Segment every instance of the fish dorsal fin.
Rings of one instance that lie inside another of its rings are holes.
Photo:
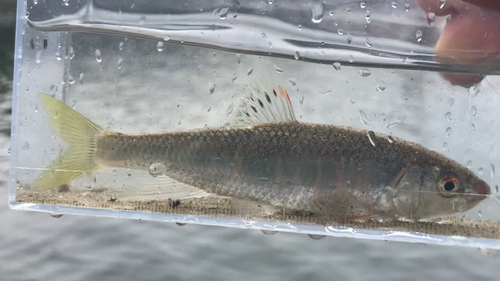
[[[259,81],[246,87],[246,92],[236,113],[234,123],[238,126],[247,126],[251,125],[269,123],[292,122],[297,121],[295,117],[289,96],[285,89],[281,86],[275,87],[271,86],[267,87],[261,82]]]

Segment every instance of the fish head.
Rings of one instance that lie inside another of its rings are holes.
[[[443,161],[432,161],[421,163],[414,163],[405,168],[397,182],[396,187],[396,193],[393,199],[393,203],[399,215],[408,219],[424,219],[440,217],[451,215],[472,209],[490,195],[490,188],[488,184],[476,176],[473,172],[459,164],[449,160]]]

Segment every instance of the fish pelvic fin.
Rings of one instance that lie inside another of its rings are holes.
[[[262,80],[256,80],[254,83],[247,86],[245,95],[242,99],[239,107],[236,112],[234,123],[237,126],[250,126],[258,124],[289,122],[297,122],[288,93],[282,86],[265,86],[270,84],[262,82]]]
[[[81,176],[86,172],[98,170],[100,166],[96,160],[97,142],[98,138],[103,135],[106,131],[102,128],[80,114],[64,103],[44,93],[39,93],[39,97],[46,112],[46,116],[52,128],[68,145],[68,149],[48,166],[31,185],[36,190],[45,190],[68,183]]]

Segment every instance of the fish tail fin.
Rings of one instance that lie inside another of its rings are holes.
[[[68,145],[68,149],[48,166],[33,183],[34,190],[45,190],[68,183],[88,172],[97,170],[100,165],[96,160],[97,142],[98,138],[104,134],[105,130],[80,114],[64,103],[44,93],[38,93],[46,113],[47,119],[54,130]]]

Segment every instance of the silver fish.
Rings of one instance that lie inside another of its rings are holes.
[[[96,171],[105,166],[148,170],[152,168],[172,179],[220,196],[229,196],[239,200],[246,200],[292,210],[323,214],[339,213],[339,207],[347,207],[362,211],[352,215],[348,212],[343,218],[370,216],[386,218],[424,219],[449,215],[468,210],[476,206],[490,194],[490,187],[464,166],[420,145],[397,138],[390,138],[386,135],[340,126],[299,123],[295,118],[288,94],[282,87],[266,87],[262,84],[251,84],[237,112],[234,126],[157,134],[129,135],[108,131],[95,124],[63,103],[45,94],[39,95],[47,114],[47,118],[59,136],[69,144],[68,150],[52,163],[33,183],[35,190],[44,190],[68,183],[90,171]]]

